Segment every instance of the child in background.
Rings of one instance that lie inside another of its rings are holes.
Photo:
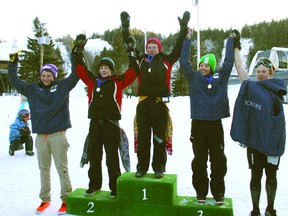
[[[34,154],[33,149],[33,139],[31,135],[30,136],[31,132],[30,130],[28,121],[30,114],[29,110],[25,109],[21,109],[18,113],[16,118],[15,120],[10,126],[9,143],[10,141],[9,154],[10,156],[14,156],[14,152],[18,150],[22,150],[23,149],[23,145],[21,144],[25,143],[25,145],[26,155],[31,156],[35,155]]]

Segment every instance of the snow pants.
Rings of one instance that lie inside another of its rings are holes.
[[[56,168],[59,176],[61,189],[61,194],[60,198],[65,203],[67,195],[72,191],[72,189],[68,169],[68,160],[67,155],[69,144],[66,135],[66,131],[60,131],[52,134],[37,134],[35,143],[37,151],[38,164],[40,171],[41,187],[39,196],[41,200],[47,202],[51,201],[51,193],[50,195],[51,187],[51,178],[50,174],[52,158],[53,157]]]
[[[194,157],[191,164],[192,170],[193,171],[192,178],[192,183],[195,189],[198,196],[207,196],[209,187],[209,179],[207,170],[207,166],[208,156],[209,156],[211,170],[210,179],[210,184],[211,192],[214,197],[222,196],[223,197],[225,193],[225,185],[224,178],[226,174],[227,170],[227,160],[224,151],[224,134],[221,120],[212,121],[200,120],[192,120],[191,131],[191,136],[192,148],[194,153]]]
[[[109,182],[109,188],[113,193],[117,192],[117,179],[121,174],[119,163],[118,147],[120,140],[120,130],[118,126],[112,122],[107,120],[91,119],[90,123],[89,134],[89,148],[88,155],[90,166],[88,171],[88,175],[90,180],[89,185],[89,189],[93,189],[97,190],[102,188],[102,168],[103,146],[105,150],[106,156],[106,164],[108,168]]]
[[[28,151],[33,151],[33,139],[31,135],[27,136],[23,136],[22,135],[21,140],[15,140],[11,141],[10,145],[10,149],[13,151],[22,150],[23,148],[22,144],[24,143],[25,145],[25,149],[26,153]]]
[[[152,167],[154,171],[161,171],[165,172],[167,159],[166,146],[166,135],[168,116],[168,109],[166,105],[161,101],[156,98],[152,98],[148,97],[139,103],[136,110],[138,131],[138,142],[137,159],[138,157],[137,171],[143,171],[147,172],[149,168],[150,159],[151,143],[151,134],[153,131],[153,145],[154,147],[153,152]]]

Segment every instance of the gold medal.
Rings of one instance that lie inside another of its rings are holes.
[[[151,68],[150,69],[149,67],[148,72],[151,72]]]
[[[212,87],[211,83],[208,84],[208,89],[211,89]]]

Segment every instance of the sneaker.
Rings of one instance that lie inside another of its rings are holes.
[[[50,202],[42,202],[36,210],[36,214],[41,214],[50,206]]]
[[[14,156],[14,151],[12,151],[9,147],[9,154],[10,156]]]
[[[218,205],[223,205],[224,203],[224,197],[220,195],[221,196],[218,196],[214,197],[215,203]]]
[[[138,171],[135,173],[135,177],[139,177],[138,178],[142,177],[147,173],[144,171]]]
[[[155,178],[162,178],[164,176],[163,171],[155,171],[154,175],[155,173]]]
[[[62,204],[58,211],[58,215],[61,215],[66,214],[66,202],[62,202]]]
[[[91,196],[95,194],[96,192],[100,190],[101,189],[89,189],[85,191],[84,195],[87,196]]]
[[[32,151],[28,151],[27,150],[26,155],[30,156],[34,156],[34,152]]]
[[[258,211],[253,210],[253,211],[250,212],[249,216],[261,216],[260,212]]]
[[[113,191],[111,191],[110,198],[114,199],[117,198],[117,192]]]
[[[276,211],[275,209],[270,210],[266,209],[265,216],[277,216]]]
[[[197,195],[197,198],[196,198],[199,204],[200,203],[205,203],[206,201],[206,196],[202,195]]]

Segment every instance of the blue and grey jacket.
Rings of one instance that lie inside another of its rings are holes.
[[[184,40],[181,53],[180,60],[180,69],[183,74],[189,83],[190,106],[191,108],[191,119],[200,120],[208,120],[210,121],[222,119],[230,116],[229,103],[227,91],[228,87],[228,80],[233,67],[234,61],[234,38],[228,38],[226,45],[226,49],[225,58],[221,69],[213,74],[213,78],[211,82],[212,88],[208,88],[209,83],[201,73],[198,69],[197,71],[193,70],[192,65],[189,60],[191,44],[191,40]]]
[[[40,83],[35,82],[33,83],[28,83],[20,79],[17,74],[17,68],[18,64],[9,62],[8,69],[8,75],[10,83],[20,93],[26,96],[29,101],[31,118],[32,130],[33,133],[46,134],[50,134],[54,133],[58,131],[65,130],[71,127],[70,115],[69,110],[69,93],[76,85],[79,79],[73,70],[70,75],[66,79],[60,80],[56,80],[50,88],[46,88]]]
[[[22,120],[17,116],[15,120],[10,126],[9,139],[10,144],[11,142],[12,141],[17,140],[21,140],[22,135],[20,131],[20,129],[26,126],[27,127],[29,127],[29,123]]]
[[[285,81],[281,79],[267,79],[269,80],[257,81],[252,81],[248,80],[243,82],[236,100],[234,110],[230,134],[232,139],[246,145],[247,147],[251,147],[268,156],[279,156],[283,155],[285,149],[286,133],[285,124],[286,126],[282,100],[287,91],[287,85]]]

